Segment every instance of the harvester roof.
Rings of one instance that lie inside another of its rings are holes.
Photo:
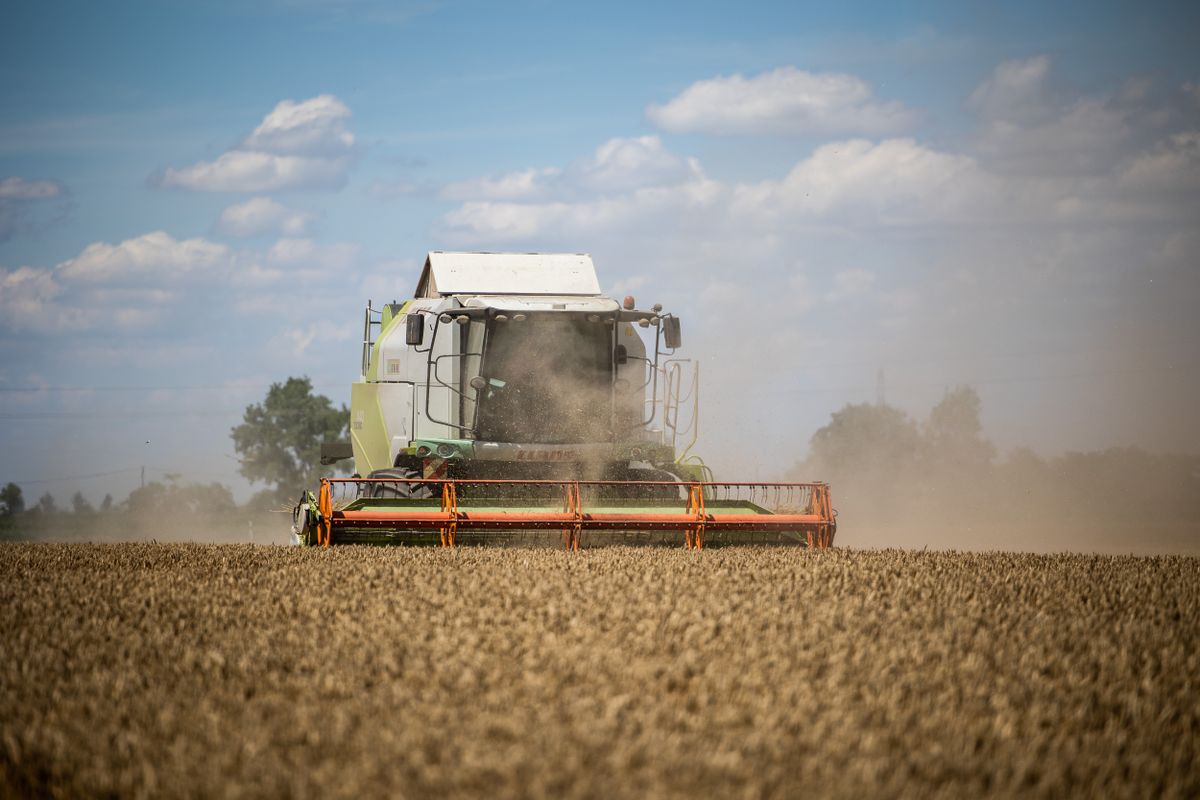
[[[478,253],[433,251],[428,254],[416,291],[415,297],[440,297],[463,294],[478,295],[541,295],[600,296],[600,288],[591,257],[585,254],[539,253]]]

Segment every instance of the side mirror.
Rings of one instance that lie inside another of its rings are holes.
[[[663,330],[665,346],[669,349],[674,350],[682,346],[680,318],[672,316],[663,318]]]
[[[406,316],[406,334],[405,341],[408,346],[420,346],[423,342],[424,324],[422,315],[418,313],[411,313]]]

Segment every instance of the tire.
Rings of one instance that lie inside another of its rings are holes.
[[[398,498],[405,499],[412,498],[423,499],[433,497],[433,492],[428,484],[395,483],[372,483],[364,484],[363,496],[371,498]],[[371,479],[386,479],[400,481],[415,479],[420,479],[423,475],[418,471],[407,466],[372,471],[367,477]]]
[[[292,511],[292,524],[291,528],[292,538],[292,544],[298,546],[311,546],[315,544],[316,532],[309,523],[309,514],[310,508],[309,495],[306,491]]]

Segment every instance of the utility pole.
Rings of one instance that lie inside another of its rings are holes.
[[[145,484],[145,468],[144,464],[141,468],[141,488],[145,489],[144,488]]]

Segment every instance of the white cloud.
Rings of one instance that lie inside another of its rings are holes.
[[[306,307],[323,302],[333,287],[343,286],[359,255],[359,246],[347,243],[324,244],[307,238],[289,237],[278,239],[267,251],[234,249],[202,238],[179,240],[158,230],[117,243],[98,242],[88,245],[76,256],[47,269],[27,266],[9,270],[0,269],[0,329],[58,335],[97,331],[109,333],[145,330],[174,319],[173,328],[187,327],[197,308],[226,322],[243,313],[275,313],[300,301]]]
[[[308,238],[285,237],[278,240],[264,253],[244,253],[239,267],[232,277],[232,284],[236,290],[230,306],[240,314],[262,314],[278,308],[283,297],[298,294],[311,300],[315,292],[320,292],[331,286],[344,284],[346,275],[356,263],[361,249],[358,245],[349,243],[323,244]],[[303,287],[297,292],[293,292],[293,287]]]
[[[32,181],[16,176],[0,179],[0,199],[32,200],[53,198],[61,195],[64,191],[62,185],[57,182],[44,180]]]
[[[1046,100],[1046,82],[1050,69],[1050,59],[1043,54],[1029,58],[1007,61],[996,66],[990,76],[973,91],[968,101],[970,107],[987,116],[1008,119],[1023,118],[1030,114],[1042,111]]]
[[[644,136],[635,138],[613,138],[598,147],[591,157],[575,164],[567,172],[567,178],[582,189],[601,192],[623,192],[644,187],[680,184],[696,177],[699,168],[668,151],[657,136]]]
[[[664,105],[651,105],[646,112],[648,119],[659,128],[675,133],[702,132],[721,134],[784,134],[849,132],[886,133],[903,129],[914,124],[915,114],[899,102],[881,102],[876,100],[869,85],[857,76],[841,73],[813,73],[786,66],[748,78],[739,74],[698,81]]]
[[[630,193],[572,202],[523,203],[486,201],[468,202],[443,216],[442,221],[450,236],[467,242],[509,241],[535,238],[550,232],[557,236],[587,236],[619,229],[623,226],[652,226],[665,216],[677,216],[688,209],[695,211],[709,207],[716,201],[720,186],[702,175],[696,175],[693,181],[675,186],[642,188]]]
[[[0,273],[0,310],[4,326],[16,330],[41,330],[52,327],[60,322],[55,315],[54,300],[61,294],[62,290],[48,271],[24,266],[10,272]]]
[[[289,100],[282,101],[264,119],[243,143],[242,149],[288,155],[330,157],[346,155],[352,150],[355,141],[352,133],[345,128],[345,123],[351,116],[349,109],[334,95],[320,95],[299,103]]]
[[[278,104],[243,142],[212,161],[200,162],[184,168],[168,168],[160,179],[162,186],[202,191],[267,192],[297,189],[335,189],[344,186],[354,153],[354,135],[345,127],[351,111],[334,95],[321,95],[302,102],[286,100]]]
[[[707,177],[697,161],[663,153],[686,167],[687,180],[679,181],[668,171],[657,172],[661,183],[622,191],[587,190],[584,180],[555,191],[556,199],[527,201],[468,200],[442,217],[446,234],[460,242],[533,241],[546,236],[582,238],[619,231],[672,231],[675,236],[721,237],[734,229],[775,238],[782,225],[811,224],[859,227],[883,226],[887,227],[1008,221],[1019,213],[1034,213],[1029,206],[1004,211],[1013,189],[970,157],[927,148],[910,139],[890,139],[878,143],[858,139],[825,144],[794,166],[783,178],[730,186]],[[623,186],[610,172],[593,186]],[[561,175],[588,174],[575,169],[563,169]]]
[[[166,280],[196,273],[210,274],[229,266],[232,254],[227,246],[200,238],[177,240],[162,231],[155,231],[114,245],[104,242],[97,242],[87,246],[79,255],[58,265],[54,270],[61,278],[82,283],[110,282],[131,279]]]
[[[1182,191],[1200,191],[1200,131],[1190,131],[1171,136],[1151,150],[1137,155],[1123,168],[1118,177],[1121,186],[1141,192],[1148,191],[1173,198],[1176,193]]]
[[[965,152],[946,151],[910,138],[855,139],[827,142],[799,161],[782,177],[741,184],[712,180],[697,161],[670,152],[656,136],[610,140],[586,157],[563,166],[545,165],[506,175],[459,183],[445,193],[463,202],[442,217],[442,233],[452,241],[470,244],[514,242],[533,247],[552,241],[571,248],[595,238],[663,234],[716,250],[772,249],[798,241],[799,231],[858,230],[995,230],[1006,227],[1176,218],[1180,212],[1179,192],[1191,192],[1199,185],[1197,133],[1184,131],[1161,138],[1157,109],[1140,113],[1127,103],[1143,103],[1154,94],[1146,90],[1131,100],[1084,97],[1055,99],[1048,90],[1050,60],[1044,56],[1001,64],[973,94],[971,104],[981,113],[981,129]]]
[[[335,158],[314,158],[235,150],[223,154],[213,162],[202,162],[178,170],[169,168],[162,179],[163,186],[201,191],[237,192],[267,192],[300,189],[336,189],[344,185],[350,161],[349,157]]]
[[[34,229],[45,223],[65,214],[68,206],[66,188],[56,181],[42,180],[29,180],[15,175],[0,179],[0,242],[7,240],[19,231],[26,229]]]
[[[561,170],[554,168],[532,168],[506,173],[498,176],[477,178],[449,184],[442,191],[443,196],[450,199],[502,199],[523,199],[537,197],[545,194],[545,183],[561,174]]]
[[[317,215],[311,212],[295,210],[267,197],[255,197],[242,203],[231,206],[223,210],[218,220],[216,228],[220,233],[235,237],[247,237],[265,234],[281,234],[292,237],[304,235]]]
[[[896,226],[940,223],[950,224],[976,219],[994,205],[1002,186],[970,157],[931,150],[910,139],[891,139],[876,144],[858,139],[823,145],[798,164],[782,179],[738,186],[733,194],[732,211],[739,219],[773,227],[788,219],[823,221],[849,225]]]
[[[596,226],[605,217],[611,218],[615,214],[622,219],[628,216],[622,208],[609,204],[603,210],[598,203],[584,208],[561,202],[533,204],[485,201],[469,201],[443,216],[442,222],[454,239],[467,242],[506,241],[525,239],[538,236],[549,227],[562,228],[572,224],[576,227],[586,218],[588,227]]]
[[[141,328],[162,318],[164,304],[178,298],[174,293],[153,290],[129,291],[98,290],[90,287],[73,287],[53,271],[28,267],[0,274],[0,326],[14,331],[47,334],[61,334],[92,330],[125,331]]]
[[[628,138],[617,137],[603,143],[587,157],[577,160],[564,168],[552,167],[532,168],[450,184],[441,192],[445,198],[461,200],[565,200],[602,193],[626,192],[644,187],[679,184],[695,176],[695,165],[668,151],[659,137],[651,135]]]
[[[234,263],[233,255],[226,246],[200,239],[177,240],[160,230],[114,244],[96,241],[78,255],[51,268],[23,267],[0,273],[0,324],[12,330],[59,334],[88,330],[126,330],[143,328],[164,318],[166,309],[182,300],[181,284],[201,277],[207,282],[222,283]]]
[[[551,230],[563,235],[583,235],[656,220],[676,209],[700,209],[714,204],[720,186],[706,176],[695,159],[684,159],[668,151],[657,136],[610,139],[588,156],[562,168],[539,168],[494,178],[459,183],[447,188],[447,196],[466,197],[471,190],[480,193],[441,218],[448,235],[459,241],[480,242],[525,240]],[[490,199],[497,194],[515,195],[528,201]]]

